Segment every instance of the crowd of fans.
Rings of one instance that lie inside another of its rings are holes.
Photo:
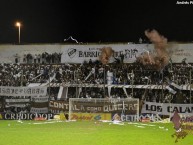
[[[45,64],[56,63],[56,64],[61,62],[61,57],[62,53],[56,53],[58,52],[52,53],[43,52],[42,54],[38,53],[40,54],[35,54],[27,53],[23,55],[22,56],[17,53],[14,56],[15,59],[15,63],[20,63],[23,62],[21,63],[33,64],[31,63],[37,64],[38,62],[38,64],[42,63],[40,64]]]
[[[0,63],[0,86],[27,86],[31,83],[46,83],[51,76],[54,79],[49,83],[60,84],[57,87],[62,84],[79,84],[80,88],[78,94],[73,87],[69,93],[69,97],[81,97],[85,98],[92,97],[115,97],[131,97],[143,99],[150,101],[163,102],[189,103],[191,94],[190,90],[182,90],[173,88],[177,93],[173,93],[166,89],[145,89],[141,88],[139,92],[135,87],[126,89],[125,93],[122,88],[115,87],[118,85],[133,85],[131,86],[140,85],[170,85],[171,81],[179,86],[184,85],[191,84],[192,73],[193,69],[192,70],[193,65],[184,63],[176,64],[170,64],[160,71],[154,70],[149,67],[136,63],[129,64],[125,63],[112,63],[107,65],[103,65],[98,61],[92,62],[92,60],[85,62],[81,64],[64,64],[58,63],[60,58],[56,58],[61,54],[58,54],[54,57],[55,59],[48,58],[47,53],[44,53],[44,57],[42,53],[41,58],[35,57],[30,58],[28,53],[24,58],[26,63],[16,63],[12,64]],[[57,99],[56,95],[59,89],[54,89],[53,85],[49,92],[55,95],[54,99]],[[110,96],[108,88],[104,89],[103,84],[113,85],[110,91]],[[85,87],[84,84],[91,84],[96,87]]]

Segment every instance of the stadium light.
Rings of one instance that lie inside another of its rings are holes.
[[[18,27],[18,42],[20,45],[20,35],[21,23],[20,22],[16,22],[16,27]]]

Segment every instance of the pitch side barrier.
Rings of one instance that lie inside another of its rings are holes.
[[[139,116],[139,99],[122,98],[118,99],[112,98],[105,98],[107,99],[101,98],[70,98],[69,101],[69,120],[90,120],[88,121],[97,120],[109,120],[109,121],[113,120],[115,115],[119,117],[118,118],[123,119],[123,121],[128,121],[124,118],[126,118],[126,116]]]

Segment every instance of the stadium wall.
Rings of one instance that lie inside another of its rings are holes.
[[[115,51],[114,56],[115,57],[119,57],[121,53],[125,55],[124,62],[127,63],[131,63],[135,61],[138,56],[142,53],[146,51],[153,52],[155,47],[151,44],[91,44],[87,45],[81,44],[74,45],[54,44],[36,44],[32,45],[28,44],[30,45],[0,45],[0,63],[14,63],[15,61],[15,57],[19,57],[19,63],[23,63],[23,61],[24,55],[29,53],[33,55],[37,54],[41,54],[45,52],[50,53],[48,54],[55,53],[60,53],[62,54],[61,59],[61,63],[81,63],[84,61],[94,60],[98,60],[98,58],[100,54],[100,48],[104,47],[111,47]],[[181,44],[177,43],[170,43],[172,44],[168,44],[168,52],[174,64],[175,63],[181,63],[184,58],[186,58],[187,62],[192,63],[193,63],[193,43],[185,43]],[[110,60],[112,63],[114,60],[113,56]]]

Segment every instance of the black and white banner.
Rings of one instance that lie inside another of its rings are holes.
[[[3,96],[39,96],[37,95],[45,96],[47,92],[47,87],[39,87],[41,86],[37,87],[12,87],[0,86],[0,95]]]
[[[149,102],[145,102],[145,104],[143,105],[141,113],[149,113],[163,115],[171,115],[173,114],[175,110],[177,110],[179,114],[191,116],[193,115],[193,104],[179,104],[163,103]]]

